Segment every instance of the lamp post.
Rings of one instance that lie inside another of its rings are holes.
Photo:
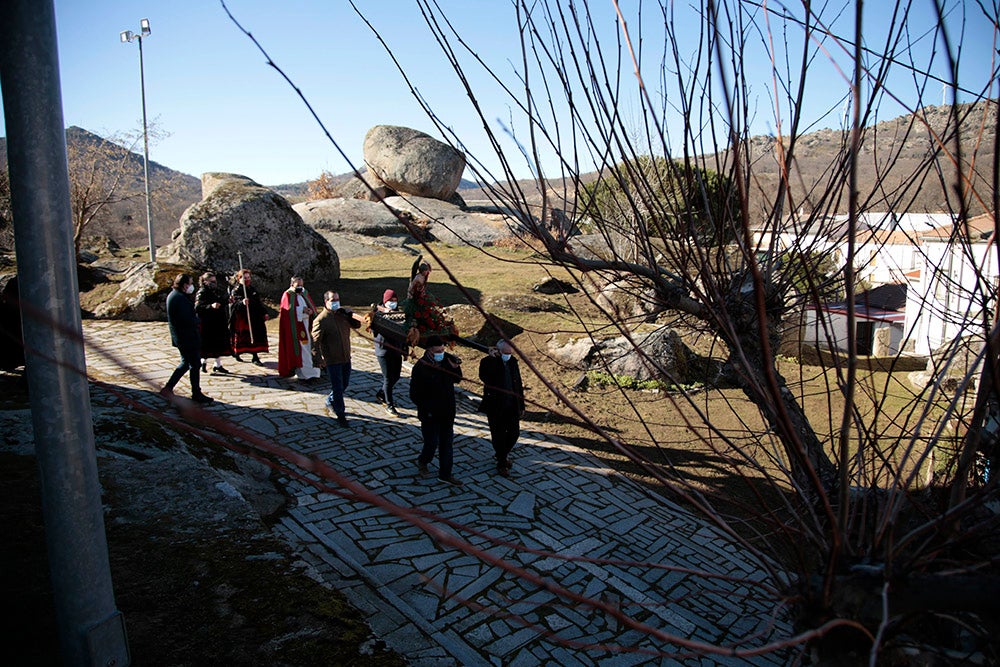
[[[140,33],[136,34],[128,30],[121,32],[120,37],[122,43],[129,43],[134,40],[138,41],[140,65],[140,77],[143,125],[144,155],[144,175],[146,210],[150,260],[155,265],[155,247],[153,230],[148,168],[149,154],[145,94],[142,44],[143,38],[151,34],[149,19],[143,18],[140,22]]]

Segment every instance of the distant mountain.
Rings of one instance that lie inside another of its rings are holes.
[[[963,173],[988,206],[992,195],[990,180],[998,122],[998,100],[987,100],[974,104],[924,107],[914,114],[906,115],[865,128],[858,163],[859,193],[864,206],[871,211],[924,212],[939,213],[959,210],[952,183],[956,181],[956,168],[951,158],[957,154],[955,138],[960,130]],[[848,209],[846,185],[828,192],[824,184],[841,176],[848,134],[842,130],[824,129],[798,136],[789,180],[793,202],[805,209],[820,208],[828,214],[844,214]],[[772,136],[754,136],[749,141],[750,158],[753,166],[747,182],[751,222],[758,222],[774,208],[774,199],[779,191],[781,172],[776,156],[779,150],[777,138]],[[551,204],[571,207],[574,189],[560,178],[545,181]],[[542,198],[538,183],[531,179],[521,179],[513,186],[505,183],[492,185],[493,190],[509,191],[515,186],[530,204],[541,205]],[[467,202],[490,199],[487,187],[475,186],[459,192]],[[706,157],[704,164],[718,171],[732,158],[727,151]],[[976,215],[986,212],[982,202],[974,197],[969,203],[969,214]],[[579,176],[580,183],[590,182],[599,177],[597,171]],[[926,168],[935,153],[941,174]],[[787,136],[782,144],[788,150]]]
[[[970,198],[969,215],[984,214],[992,196],[991,183],[998,122],[998,101],[994,99],[955,106],[926,106],[915,113],[878,123],[863,130],[862,147],[858,157],[858,189],[862,206],[869,211],[889,211],[917,213],[937,213],[958,212],[959,203],[953,187],[957,180],[956,159],[960,151],[962,159],[961,172],[983,199]],[[846,151],[849,135],[846,131],[825,129],[798,136],[789,176],[792,200],[804,210],[817,209],[829,214],[848,213],[847,185],[831,190],[824,186],[846,168]],[[773,208],[773,201],[779,190],[781,171],[777,158],[779,149],[776,137],[758,136],[749,140],[753,172],[749,180],[750,215],[753,220]],[[715,156],[722,165],[729,159],[728,151]],[[956,135],[961,137],[961,150],[956,147]],[[783,149],[787,151],[788,145],[785,137]]]
[[[119,192],[129,197],[124,201],[109,205],[98,215],[87,229],[84,236],[107,236],[123,246],[146,246],[148,242],[143,164],[143,157],[82,128],[72,126],[66,130],[67,151],[73,153],[74,147],[80,151],[99,146],[115,157],[125,157],[125,173]],[[201,199],[201,179],[171,169],[151,160],[149,164],[150,196],[155,244],[161,246],[169,242],[174,230],[178,228],[181,215],[187,207]],[[0,137],[0,165],[6,168],[7,160],[6,138]]]
[[[971,105],[925,107],[916,113],[881,122],[864,130],[858,180],[862,202],[869,211],[942,212],[958,209],[953,187],[955,168],[938,143],[944,144],[949,154],[955,154],[956,129],[961,129],[963,172],[980,193],[988,207],[992,193],[988,175],[994,160],[998,100],[987,100]],[[793,202],[804,208],[821,208],[828,213],[846,213],[848,202],[844,187],[829,193],[824,185],[843,167],[846,131],[824,129],[798,136],[790,181]],[[127,156],[128,174],[123,186],[131,199],[108,208],[93,224],[88,234],[107,236],[126,246],[145,246],[147,237],[142,162],[142,155],[133,152]],[[185,208],[201,200],[200,179],[150,161],[151,196],[156,244],[167,244]],[[773,200],[779,190],[781,172],[776,156],[779,152],[778,139],[772,136],[755,136],[748,143],[754,172],[748,178],[751,222],[756,222],[773,208]],[[492,199],[488,190],[519,191],[530,205],[541,205],[542,195],[538,183],[533,178],[487,186],[462,178],[458,193],[470,204]],[[571,208],[574,197],[573,184],[557,177],[545,181],[546,192],[556,207]],[[67,146],[106,145],[119,152],[126,150],[78,126],[66,130]],[[269,186],[294,203],[306,199],[307,182]],[[918,169],[936,152],[943,174]],[[704,158],[707,165],[725,165],[731,157],[728,151]],[[982,202],[972,199],[969,212],[974,215],[986,212]],[[6,166],[6,139],[0,136],[0,166]],[[597,171],[579,176],[580,183],[589,183],[598,177]],[[332,178],[347,181],[353,174],[346,173]],[[885,193],[897,193],[891,201]],[[787,137],[782,146],[787,151]]]

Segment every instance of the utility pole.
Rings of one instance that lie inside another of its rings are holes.
[[[155,264],[155,245],[153,228],[149,179],[149,154],[145,89],[144,81],[143,38],[151,34],[149,19],[143,18],[140,22],[140,33],[137,34],[127,30],[120,33],[121,43],[129,43],[136,39],[138,43],[140,66],[140,79],[142,108],[144,151],[144,174],[145,196],[150,263]]]
[[[62,661],[66,665],[121,667],[131,664],[122,615],[115,606],[99,483],[83,343],[76,264],[53,0],[5,0],[0,6],[0,77],[4,106],[22,325],[36,458],[39,468],[44,522]]]

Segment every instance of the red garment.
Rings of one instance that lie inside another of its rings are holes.
[[[289,289],[283,294],[280,306],[279,319],[279,339],[278,372],[280,376],[288,376],[294,373],[296,369],[303,366],[301,343],[310,341],[310,319],[307,314],[301,321],[297,317],[296,299],[297,295],[294,289]],[[303,289],[301,295],[315,314],[316,309],[307,291]]]

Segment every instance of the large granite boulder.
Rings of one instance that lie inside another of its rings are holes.
[[[647,332],[634,331],[629,339],[624,336],[596,342],[587,337],[566,340],[554,335],[548,343],[550,355],[564,367],[590,371],[597,371],[620,377],[632,378],[637,381],[662,381],[669,385],[713,381],[717,370],[711,361],[701,358],[690,350],[676,331],[669,327],[661,327]]]
[[[368,170],[395,192],[424,197],[446,200],[455,195],[465,168],[465,157],[462,152],[422,132],[406,127],[379,125],[369,129],[364,140],[363,153]]]
[[[158,261],[172,262],[232,274],[239,266],[241,252],[243,267],[253,270],[255,287],[264,296],[277,299],[286,288],[291,275],[302,276],[311,292],[316,294],[333,287],[340,276],[340,262],[336,251],[324,237],[302,220],[286,199],[244,176],[234,174],[208,173],[202,176],[204,200],[189,207],[181,217],[179,228],[170,244],[160,249],[157,255]]]
[[[292,207],[305,223],[316,230],[358,234],[375,237],[391,234],[402,234],[407,232],[406,228],[401,224],[396,214],[382,203],[358,199],[333,198],[303,202]]]
[[[411,196],[407,197],[395,196],[386,198],[385,203],[397,210],[411,215],[414,223],[419,227],[427,229],[433,239],[456,245],[467,244],[476,247],[492,246],[497,240],[511,236],[510,225],[516,223],[514,218],[500,214],[469,212],[451,203],[431,198]]]
[[[639,381],[660,380],[673,384],[687,384],[689,380],[689,364],[692,354],[676,331],[668,327],[661,327],[651,332],[645,333],[632,333],[632,341],[622,336],[605,342],[598,352],[596,361],[590,366],[594,370],[602,370],[612,375],[634,378]]]
[[[155,265],[145,262],[133,262],[124,271],[124,277],[120,280],[107,280],[80,294],[81,309],[86,314],[98,319],[115,319],[131,321],[161,321],[166,319],[166,298],[170,291],[175,276],[181,273],[197,276],[201,272],[191,266],[160,262]]]

